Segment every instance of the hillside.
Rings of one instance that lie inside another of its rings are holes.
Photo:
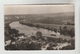
[[[72,12],[69,12],[65,13],[54,13],[40,14],[29,14],[15,15],[7,15],[3,16],[5,17],[5,20],[24,20],[26,22],[31,22],[34,23],[32,22],[37,23],[41,23],[54,24],[62,24],[63,22],[61,21],[65,21],[66,19],[66,21],[70,20],[70,21],[74,22],[74,13]]]

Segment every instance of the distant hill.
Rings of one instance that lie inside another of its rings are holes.
[[[3,15],[6,17],[13,17],[18,16],[22,17],[20,16],[29,17],[33,17],[31,16],[36,17],[53,17],[57,15],[60,16],[61,16],[65,15],[63,16],[68,15],[66,16],[74,15],[74,12],[65,12],[67,13],[63,12],[65,13],[52,13],[40,14],[22,14],[10,15]]]
[[[62,24],[63,23],[62,20],[69,20],[74,21],[74,12],[68,12],[66,13],[53,13],[39,14],[27,14],[13,15],[4,15],[6,21],[7,20],[14,20],[18,19],[16,20],[21,19],[25,20],[25,22],[29,22],[27,21],[37,23],[42,23],[55,24]]]

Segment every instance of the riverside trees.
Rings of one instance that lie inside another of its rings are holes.
[[[60,34],[65,35],[69,35],[70,37],[74,37],[75,35],[75,33],[74,28],[68,29],[67,26],[64,26],[62,29],[61,25],[59,28]]]

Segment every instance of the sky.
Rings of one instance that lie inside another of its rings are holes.
[[[8,15],[17,14],[41,14],[50,13],[54,13],[67,12],[74,12],[74,5],[5,5],[4,8],[4,15]]]

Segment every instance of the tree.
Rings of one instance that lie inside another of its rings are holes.
[[[63,29],[63,33],[64,35],[68,35],[68,31],[67,26],[64,26]]]
[[[14,36],[13,35],[15,36],[20,33],[19,32],[19,31],[15,29],[12,29],[9,31],[10,35]]]
[[[60,25],[59,30],[60,34],[63,34],[63,31],[61,26]]]
[[[57,29],[54,29],[54,32],[57,32]]]
[[[39,31],[37,31],[36,35],[38,39],[42,38],[42,33]]]
[[[72,29],[74,28],[70,29],[69,34],[71,37],[74,37],[75,35],[74,29]]]

